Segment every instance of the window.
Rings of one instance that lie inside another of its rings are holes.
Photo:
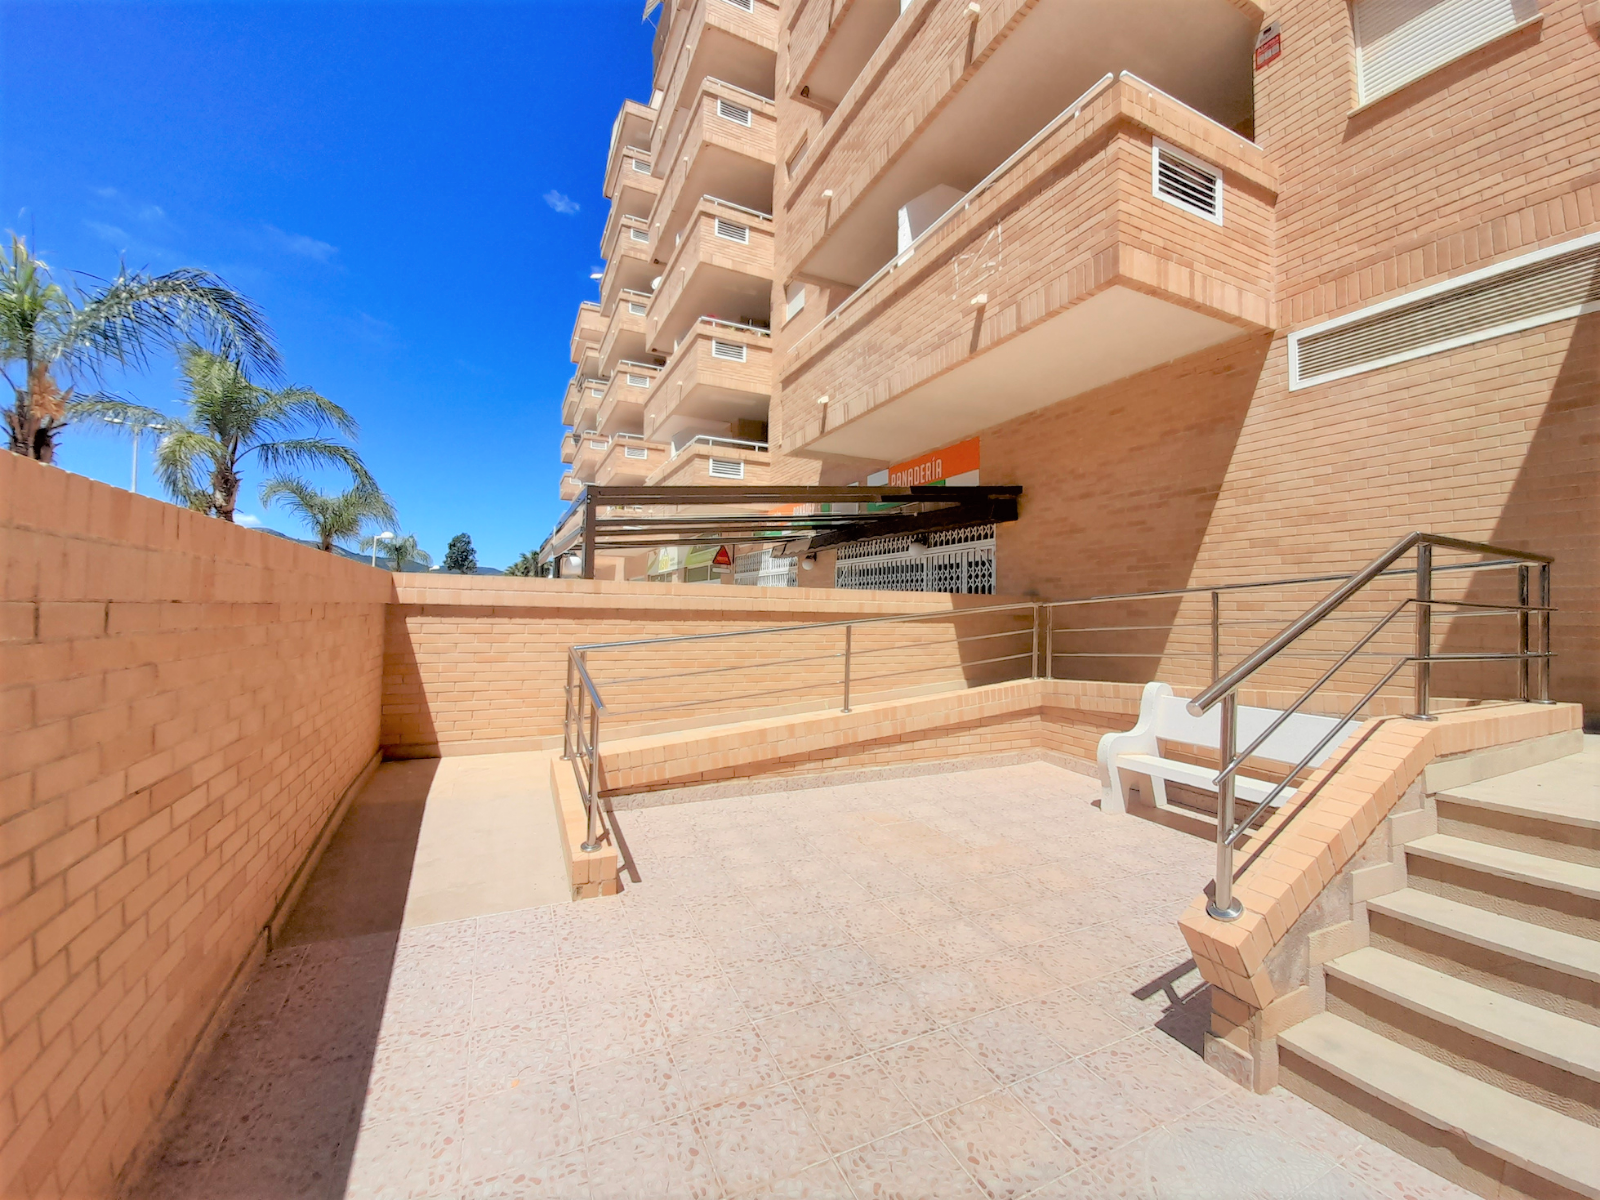
[[[715,338],[712,341],[712,352],[714,357],[736,362],[745,362],[747,358],[747,348],[744,344],[723,341]]]
[[[713,478],[718,478],[740,480],[744,479],[744,463],[740,460],[725,460],[712,457],[709,461],[709,475]]]
[[[1222,181],[1217,169],[1157,139],[1153,143],[1153,194],[1157,197],[1220,225],[1223,219]]]
[[[649,378],[645,376],[631,373],[626,373],[626,382],[631,386],[639,388],[647,388],[649,385]]]
[[[632,315],[639,316],[644,316],[648,308],[645,303],[634,301],[628,301],[628,310]]]
[[[648,459],[648,449],[643,447],[635,447],[629,446],[624,448],[624,456],[629,459]]]
[[[1354,0],[1352,7],[1356,52],[1359,103],[1365,104],[1390,93],[1538,17],[1538,0]]]
[[[740,243],[748,243],[750,231],[748,227],[717,217],[715,221],[715,232],[717,236]]]
[[[725,99],[719,98],[717,102],[717,113],[722,118],[744,126],[750,126],[752,122],[752,111],[748,108],[731,102]]]
[[[637,242],[648,243],[650,239],[648,231],[635,228],[630,228],[630,236],[633,241]]]

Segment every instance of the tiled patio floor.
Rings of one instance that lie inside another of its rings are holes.
[[[625,811],[619,820],[641,877],[622,897],[537,908],[279,951],[259,974],[145,1191],[160,1198],[307,1197],[855,1197],[859,1199],[1002,1197],[1467,1197],[1463,1192],[1282,1091],[1254,1097],[1206,1067],[1197,1054],[1209,1003],[1173,920],[1206,878],[1213,852],[1205,842],[1135,818],[1101,815],[1096,782],[1041,763]]]

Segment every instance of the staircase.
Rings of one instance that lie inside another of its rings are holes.
[[[1587,737],[1584,752],[1441,794],[1437,798],[1438,830],[1405,846],[1407,887],[1368,901],[1370,944],[1325,964],[1326,1010],[1279,1035],[1280,1077],[1287,1088],[1459,1184],[1489,1197],[1600,1197],[1600,737]]]

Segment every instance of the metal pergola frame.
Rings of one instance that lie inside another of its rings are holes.
[[[929,533],[974,525],[1016,521],[1022,487],[1014,485],[980,486],[682,486],[650,487],[590,485],[573,502],[538,552],[539,566],[554,562],[559,575],[561,558],[576,549],[582,558],[582,578],[593,578],[595,557],[601,551],[647,550],[670,545],[806,543],[806,553],[887,535]],[[763,505],[815,507],[813,512],[773,513],[749,511]],[[718,508],[734,510],[697,515],[678,511],[652,514],[651,509]],[[838,506],[895,506],[867,511],[832,511]]]

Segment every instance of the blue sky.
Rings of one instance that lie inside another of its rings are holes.
[[[185,265],[213,270],[262,305],[277,332],[289,377],[345,405],[362,425],[359,449],[400,510],[401,525],[438,559],[453,533],[470,532],[483,566],[503,566],[543,540],[558,512],[560,400],[569,375],[568,340],[577,302],[593,296],[606,203],[600,191],[611,123],[624,96],[648,100],[650,27],[641,23],[642,0],[508,0],[500,3],[240,2],[0,2],[0,227],[28,235],[56,273],[114,274],[119,257],[157,273]],[[75,428],[66,432],[58,461],[68,469],[128,487],[130,445]],[[160,408],[174,404],[174,365],[165,359],[117,389]],[[154,493],[147,449],[139,490]],[[245,514],[261,517],[251,478]],[[272,512],[267,523],[294,531],[290,517]]]

